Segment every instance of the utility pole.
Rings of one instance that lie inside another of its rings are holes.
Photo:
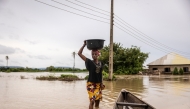
[[[112,80],[113,74],[113,0],[111,0],[111,12],[110,25],[110,44],[109,57],[109,80]]]

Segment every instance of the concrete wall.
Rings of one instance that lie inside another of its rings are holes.
[[[190,65],[152,65],[154,66],[149,66],[149,70],[150,72],[154,72],[153,69],[153,68],[157,68],[160,72],[161,73],[172,73],[173,70],[174,72],[174,68],[177,67],[178,71],[181,67],[183,70],[183,67],[188,67],[189,68],[189,72],[183,72],[186,73],[190,73]],[[165,72],[165,68],[170,68],[170,71],[172,72]]]

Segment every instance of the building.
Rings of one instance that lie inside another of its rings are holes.
[[[161,58],[154,61],[148,64],[147,66],[149,66],[149,71],[152,73],[156,71],[161,73],[162,74],[172,74],[172,70],[173,72],[175,67],[177,67],[178,71],[181,67],[182,70],[183,68],[184,74],[190,74],[190,60],[186,58],[174,53],[169,53],[171,54],[168,54],[162,57]]]

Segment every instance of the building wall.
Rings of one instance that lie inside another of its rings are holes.
[[[186,73],[190,73],[190,69],[190,65],[152,65],[154,66],[150,65],[149,68],[150,73],[151,72],[154,72],[153,68],[157,68],[158,69],[160,73],[170,73],[175,70],[174,69],[176,66],[178,70],[181,68],[183,69],[183,67],[188,67],[189,71],[189,72],[183,72]],[[170,68],[170,72],[165,72],[165,68]]]

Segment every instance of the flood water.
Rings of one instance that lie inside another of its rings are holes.
[[[52,75],[53,73],[44,72],[42,73],[21,73],[0,73],[0,109],[88,109],[89,102],[87,93],[86,88],[86,80],[68,82],[66,81],[42,81],[34,79],[36,76],[45,75]],[[158,109],[190,109],[190,75],[185,75],[183,76],[122,76],[116,81],[103,81],[106,86],[105,90],[103,90],[103,99],[100,105],[100,109],[112,109],[115,101],[121,89],[125,89],[136,95],[136,96],[152,105],[153,106]],[[80,77],[85,77],[88,73],[73,73]],[[64,73],[56,73],[55,75],[59,76]],[[23,76],[27,79],[21,79],[20,76]]]

